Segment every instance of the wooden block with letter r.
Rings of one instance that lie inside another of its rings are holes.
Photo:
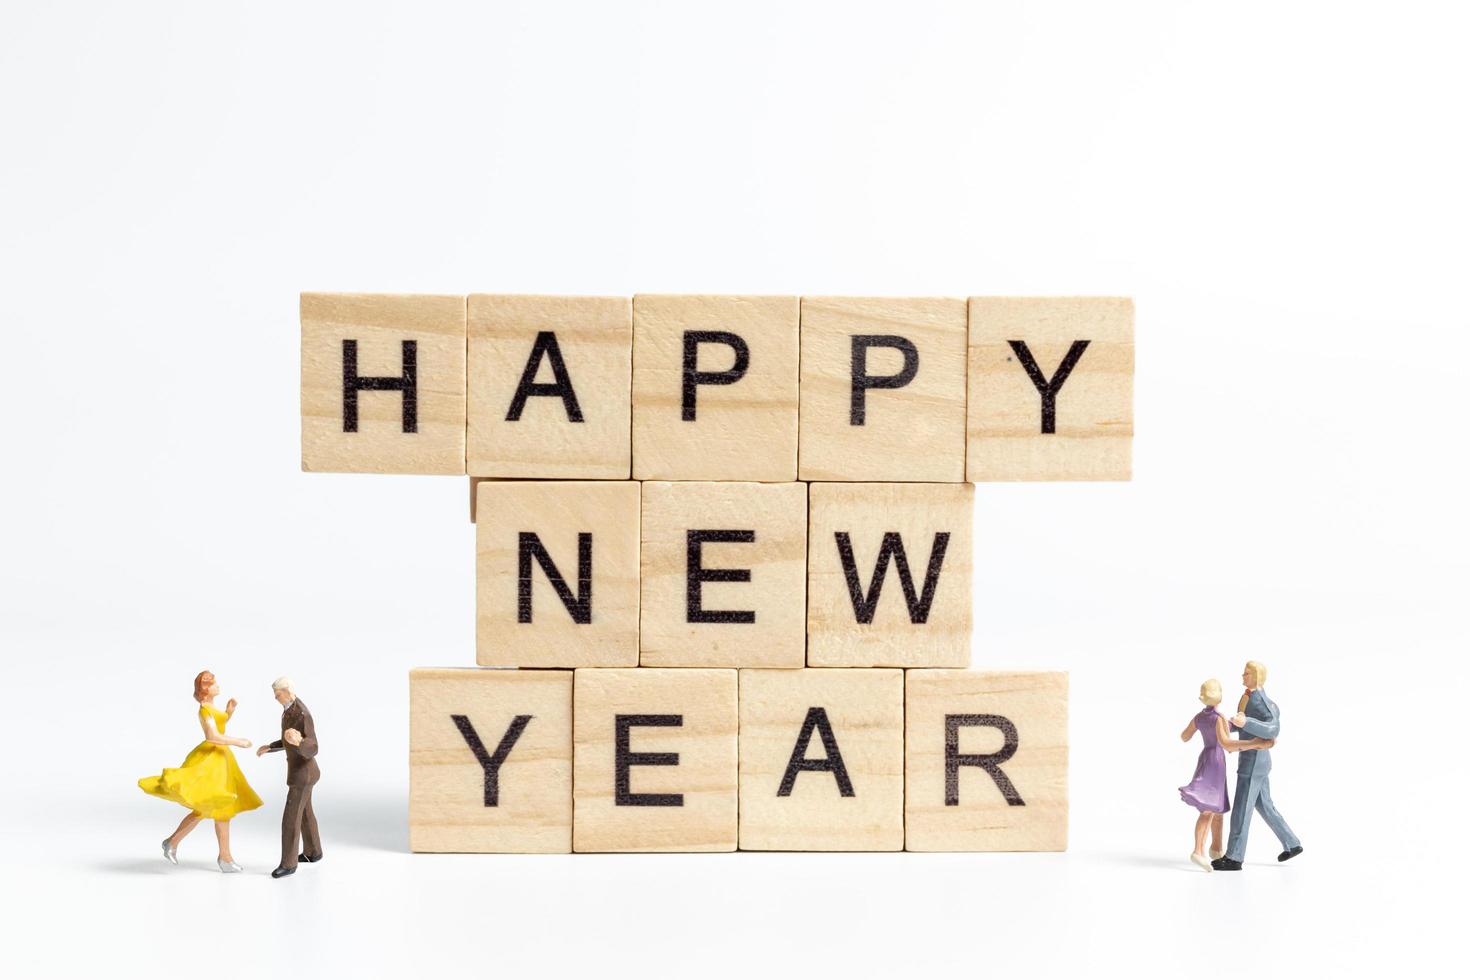
[[[959,482],[965,480],[966,311],[963,299],[873,298],[802,298],[799,479],[810,481],[880,481]]]
[[[1129,480],[1133,429],[1134,311],[1131,299],[1103,297],[1015,298],[974,297],[969,300],[969,380],[967,478],[971,481]]]
[[[417,852],[520,852],[565,853],[571,850],[572,814],[572,672],[423,668],[410,671],[410,849]]]
[[[465,301],[464,296],[302,293],[300,299],[301,337],[301,429],[302,469],[308,471],[463,475],[465,471]]]
[[[808,568],[808,665],[814,667],[963,667],[969,664],[971,627],[972,484],[815,484],[810,485]]]
[[[574,851],[734,851],[737,832],[737,682],[735,670],[638,668],[634,669],[577,669],[574,696]]]
[[[793,670],[746,669],[740,671],[740,848],[747,850],[901,850],[903,841],[903,671],[887,669],[847,670],[805,669]]]
[[[917,669],[906,671],[906,848],[911,851],[1058,851],[1066,849],[1068,818],[1068,674],[1061,672],[1006,672]]]
[[[484,481],[477,486],[476,563],[477,662],[483,666],[562,667],[595,666],[635,666],[638,662],[639,573],[639,484],[626,481]]]

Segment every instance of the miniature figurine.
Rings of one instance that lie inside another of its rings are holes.
[[[1195,826],[1195,847],[1189,859],[1207,873],[1213,869],[1205,854],[1206,836],[1211,838],[1210,858],[1219,858],[1225,853],[1221,846],[1224,813],[1230,809],[1226,784],[1225,753],[1241,751],[1250,747],[1269,745],[1263,742],[1231,740],[1228,735],[1225,718],[1217,709],[1222,697],[1220,681],[1212,678],[1200,685],[1199,699],[1206,707],[1192,718],[1181,734],[1181,741],[1188,742],[1198,730],[1204,743],[1191,782],[1179,789],[1182,800],[1200,811]]]
[[[263,802],[247,783],[229,747],[250,748],[252,743],[248,739],[228,737],[225,733],[226,724],[236,710],[237,702],[232,698],[222,712],[213,702],[220,689],[212,672],[204,671],[195,676],[193,697],[200,703],[198,717],[205,739],[189,753],[179,768],[163,769],[161,775],[139,779],[138,784],[144,792],[186,806],[190,811],[171,836],[162,842],[163,857],[173,864],[178,865],[176,852],[181,841],[204,819],[213,819],[219,848],[217,864],[222,873],[238,873],[244,869],[232,859],[229,837],[229,822],[236,815],[260,807]]]
[[[287,778],[288,792],[282,818],[282,852],[279,866],[270,873],[273,878],[281,878],[295,873],[299,861],[314,863],[323,858],[321,843],[311,801],[312,789],[321,776],[315,759],[318,749],[312,717],[306,706],[294,693],[291,679],[283,676],[273,681],[272,688],[276,700],[283,706],[281,739],[262,746],[257,752],[258,757],[270,752],[285,750],[287,757]],[[298,854],[298,843],[302,848]]]
[[[1231,828],[1225,855],[1212,861],[1213,870],[1236,871],[1241,869],[1246,849],[1252,810],[1259,811],[1284,848],[1277,860],[1284,862],[1302,853],[1302,846],[1275,807],[1270,795],[1269,782],[1271,758],[1268,750],[1278,735],[1280,726],[1278,707],[1266,695],[1263,689],[1267,669],[1260,662],[1248,661],[1241,676],[1246,690],[1240,701],[1237,713],[1231,721],[1231,728],[1266,741],[1262,747],[1245,750],[1238,763],[1237,774],[1236,808],[1232,815]]]

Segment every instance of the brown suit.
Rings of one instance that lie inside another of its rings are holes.
[[[269,751],[286,751],[288,793],[282,818],[282,852],[280,868],[296,868],[299,852],[313,858],[321,857],[321,843],[311,803],[312,788],[321,776],[315,759],[318,749],[313,720],[305,704],[298,697],[282,712],[282,739],[269,743]],[[301,734],[301,744],[294,746],[284,742],[284,731],[293,728]]]

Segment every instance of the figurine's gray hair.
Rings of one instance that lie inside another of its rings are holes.
[[[287,676],[281,676],[272,682],[272,690],[276,691],[281,690],[293,691],[293,685],[291,679]]]

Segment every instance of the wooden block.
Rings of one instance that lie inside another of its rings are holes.
[[[475,524],[477,517],[478,485],[488,479],[481,477],[469,477],[469,514],[471,522]]]
[[[433,474],[465,473],[465,300],[463,296],[302,293],[300,299],[301,333],[301,417],[302,467],[304,471]]]
[[[976,297],[969,300],[969,383],[967,478],[971,481],[1129,480],[1133,427],[1134,305],[1129,298],[1006,298]]]
[[[1068,675],[1061,672],[991,672],[947,670],[909,670],[906,679],[906,848],[911,851],[1058,851],[1066,849],[1068,818]]]
[[[954,299],[803,298],[801,307],[800,480],[955,482],[964,481],[965,427],[965,301]]]
[[[882,666],[905,667],[923,666],[958,667],[968,666],[971,629],[972,530],[973,486],[966,484],[811,484],[808,566],[808,665],[838,667]]]
[[[633,462],[635,478],[642,480],[684,480],[789,482],[796,479],[799,361],[799,301],[794,297],[638,295],[633,299]]]
[[[716,667],[755,666],[799,668],[805,664],[807,486],[801,483],[642,483],[642,512],[640,662],[643,666]]]
[[[416,852],[515,852],[566,853],[572,849],[572,673],[568,671],[499,671],[472,669],[416,669],[410,672],[410,848]]]
[[[903,678],[900,670],[748,670],[740,670],[740,848],[746,850],[901,850],[903,845]]]
[[[639,484],[631,482],[586,482],[485,481],[478,487],[477,556],[477,663],[486,666],[558,667],[599,666],[635,666],[638,662],[639,557]]]
[[[574,703],[574,849],[578,851],[734,851],[737,831],[737,678],[734,670],[698,669],[582,669],[576,671]]]
[[[626,298],[475,295],[468,297],[468,413],[467,470],[472,476],[627,480],[630,474],[631,302]]]

